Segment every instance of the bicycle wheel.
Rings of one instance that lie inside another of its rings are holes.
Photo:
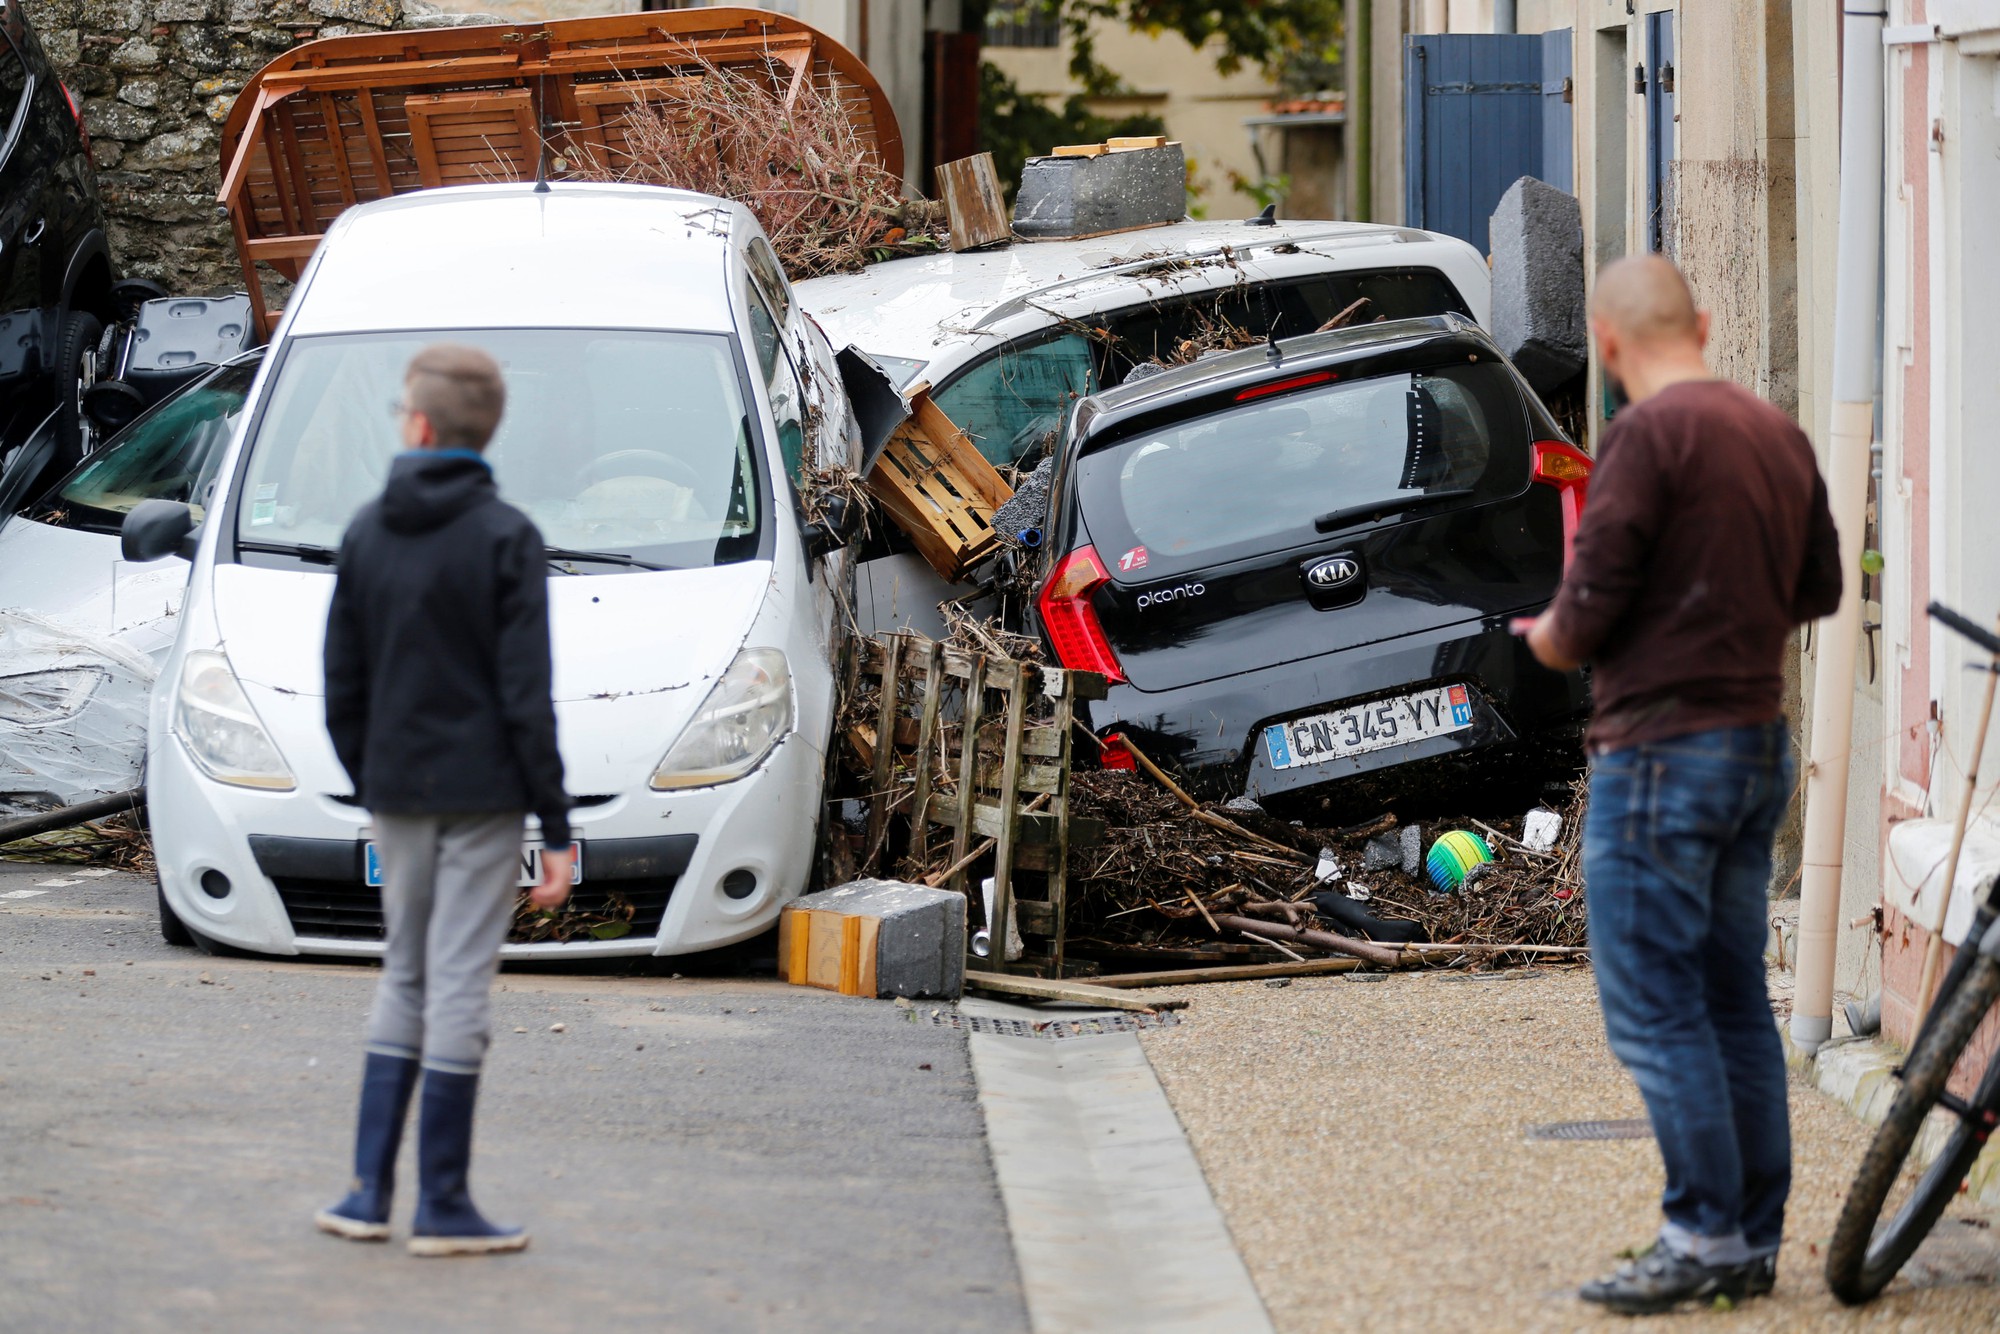
[[[1893,1279],[1957,1193],[1987,1137],[1985,1128],[1963,1118],[1954,1118],[1931,1165],[1923,1169],[1914,1158],[1928,1120],[1972,1034],[2000,994],[2000,960],[1978,958],[1936,1016],[1932,1030],[1905,1063],[1900,1090],[1868,1150],[1846,1200],[1828,1249],[1826,1276],[1830,1289],[1843,1302],[1854,1306],[1872,1299]],[[1996,1072],[1988,1071],[1975,1106],[1994,1091]],[[1877,1220],[1886,1215],[1889,1221],[1877,1228]]]

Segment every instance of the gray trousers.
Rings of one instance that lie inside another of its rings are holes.
[[[385,879],[382,896],[388,943],[368,1030],[368,1051],[422,1061],[426,1067],[459,1074],[478,1074],[490,1040],[490,989],[517,901],[524,816],[518,813],[447,816],[374,815],[374,830]]]

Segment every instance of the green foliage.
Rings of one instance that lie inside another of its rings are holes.
[[[1138,114],[1117,118],[1102,116],[1090,110],[1083,95],[1070,95],[1058,108],[1050,99],[1023,91],[992,63],[981,64],[980,148],[992,153],[1004,194],[1011,200],[1027,157],[1045,155],[1058,145],[1100,142],[1111,137],[1165,134],[1164,123],[1156,116]]]
[[[1057,5],[1071,48],[1071,73],[1091,93],[1102,95],[1118,90],[1120,77],[1097,62],[1089,24],[1096,18],[1114,19],[1144,33],[1177,32],[1198,48],[1212,39],[1219,39],[1218,70],[1232,74],[1247,63],[1256,64],[1276,79],[1294,62],[1328,63],[1337,59],[1346,0],[1048,0]]]

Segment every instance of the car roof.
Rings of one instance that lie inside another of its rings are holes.
[[[874,354],[928,361],[952,342],[974,337],[1012,313],[1035,307],[1048,312],[1048,323],[1130,305],[1170,293],[1196,269],[1214,272],[1209,287],[1241,281],[1236,269],[1244,258],[1280,247],[1308,246],[1331,270],[1417,267],[1460,268],[1478,256],[1461,240],[1403,227],[1349,222],[1282,220],[1266,226],[1230,221],[1191,221],[1096,238],[1015,243],[998,249],[909,257],[875,264],[858,273],[831,275],[796,284],[801,303],[823,325],[835,347],[848,343]]]
[[[1295,374],[1410,352],[1455,353],[1470,348],[1499,362],[1505,359],[1478,325],[1454,313],[1369,324],[1279,340],[1274,358],[1270,343],[1205,358],[1091,395],[1078,405],[1072,436],[1077,439],[1100,435],[1132,419],[1194,400]]]
[[[727,287],[731,237],[758,233],[756,224],[739,204],[691,192],[639,185],[552,183],[545,192],[523,183],[418,191],[350,208],[330,228],[287,314],[290,335],[420,328],[658,328],[714,332],[734,329]]]

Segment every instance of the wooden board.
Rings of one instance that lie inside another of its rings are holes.
[[[937,166],[937,180],[949,223],[951,251],[961,252],[1011,240],[1009,215],[991,152],[985,152]]]
[[[778,955],[781,979],[793,984],[835,991],[844,995],[874,997],[877,993],[877,960],[880,920],[859,915],[788,907],[780,914]]]
[[[541,147],[530,90],[524,88],[490,92],[414,94],[405,99],[422,183],[429,187],[533,180]]]

